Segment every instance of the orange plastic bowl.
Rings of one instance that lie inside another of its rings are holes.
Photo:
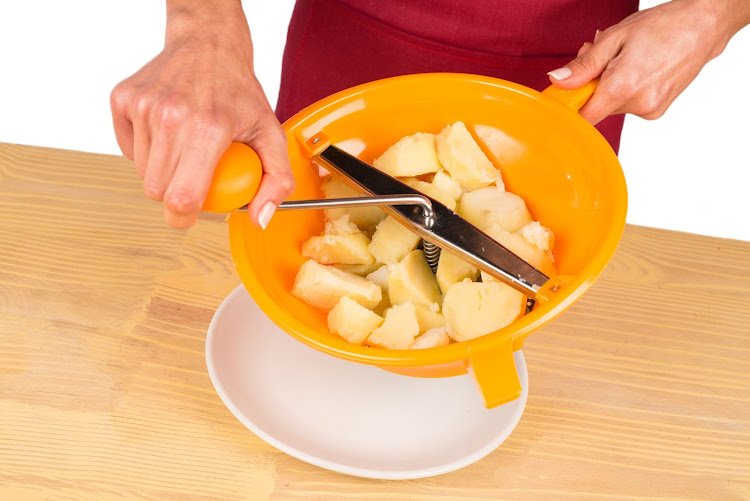
[[[336,144],[370,162],[401,137],[419,132],[437,133],[448,124],[461,120],[477,138],[476,128],[492,138],[485,149],[502,172],[507,189],[526,200],[532,216],[554,231],[556,238],[555,256],[558,270],[567,283],[551,299],[511,325],[477,339],[433,349],[396,351],[353,345],[328,331],[326,313],[305,303],[290,293],[296,274],[305,260],[300,254],[301,244],[312,235],[320,234],[324,224],[322,211],[278,211],[264,231],[252,225],[245,213],[232,212],[229,222],[231,250],[240,278],[256,302],[275,323],[297,339],[325,353],[351,361],[374,365],[403,375],[425,377],[452,376],[472,372],[488,409],[514,399],[521,393],[511,352],[520,349],[528,335],[560,314],[591,286],[613,255],[623,230],[626,212],[626,185],[618,159],[604,138],[576,112],[591,94],[596,83],[571,92],[552,87],[543,93],[507,81],[465,74],[419,74],[385,79],[345,90],[318,102],[298,113],[284,124],[289,139],[289,154],[298,186],[291,199],[322,198],[321,179],[304,146],[305,140],[322,131]]]

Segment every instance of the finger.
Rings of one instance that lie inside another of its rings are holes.
[[[129,89],[126,85],[121,83],[114,88],[110,96],[110,104],[113,121],[113,125],[117,142],[124,156],[131,160],[134,160],[133,140],[134,142],[133,130],[133,126],[128,114],[131,95]]]
[[[286,133],[271,112],[266,120],[267,126],[252,138],[247,144],[254,149],[260,158],[264,173],[258,192],[248,207],[248,213],[253,223],[263,228],[267,226],[278,205],[293,193],[295,185],[288,154]]]
[[[164,195],[165,210],[164,215],[166,222],[173,227],[182,229],[190,226],[197,220],[213,175],[214,169],[222,155],[230,145],[230,134],[228,129],[219,125],[207,125],[199,123],[186,133],[182,139],[179,160]]]
[[[137,174],[142,178],[145,177],[148,164],[148,158],[151,146],[151,142],[150,133],[146,124],[141,121],[134,122],[133,157],[135,161],[136,169]]]
[[[151,144],[144,182],[144,190],[149,197],[157,201],[162,201],[167,187],[170,183],[180,157],[180,150],[178,142],[180,141],[180,131],[187,117],[188,109],[182,98],[177,95],[172,95],[162,99],[151,114],[150,122],[154,137]]]
[[[600,35],[599,40],[593,44],[590,48],[563,67],[552,71],[548,73],[552,83],[562,88],[569,89],[577,88],[600,76],[607,67],[610,61],[617,56],[621,48],[621,42],[614,36]]]
[[[593,45],[593,44],[589,42],[585,42],[579,49],[578,54],[577,52],[577,57],[579,57],[588,51]]]
[[[595,125],[608,116],[612,114],[620,113],[627,100],[627,95],[622,91],[622,86],[617,84],[620,77],[613,72],[603,76],[595,92],[586,104],[579,110],[579,114],[593,125]]]
[[[162,201],[167,188],[172,178],[179,160],[179,151],[176,145],[176,138],[167,131],[162,129],[158,133],[157,139],[152,141],[148,159],[148,163],[143,184],[146,195],[157,201]]]

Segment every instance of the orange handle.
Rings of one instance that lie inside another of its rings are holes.
[[[579,111],[591,97],[599,84],[599,77],[576,89],[563,89],[552,84],[541,93],[553,98],[575,112]]]
[[[217,164],[202,210],[217,213],[227,213],[239,208],[250,202],[257,192],[262,176],[262,166],[259,158],[255,151],[245,144],[235,142],[230,145]]]
[[[469,353],[469,371],[472,375],[483,397],[486,408],[490,409],[519,398],[522,390],[516,369],[513,354],[513,345],[511,337],[508,337],[490,348],[471,349]]]

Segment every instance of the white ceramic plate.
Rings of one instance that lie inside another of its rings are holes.
[[[456,470],[478,461],[499,446],[509,435],[520,419],[527,399],[528,379],[523,355],[516,351],[515,360],[523,392],[517,400],[491,410],[486,410],[470,376],[434,379],[414,378],[392,374],[374,367],[341,360],[310,348],[279,329],[256,305],[242,285],[229,295],[217,311],[209,327],[206,344],[207,368],[218,394],[234,415],[257,436],[278,449],[303,461],[331,470],[357,476],[381,479],[409,479],[433,476]]]

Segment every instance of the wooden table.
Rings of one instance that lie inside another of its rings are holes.
[[[329,472],[291,458],[260,441],[231,415],[214,391],[205,367],[204,338],[211,316],[228,293],[239,284],[229,252],[224,218],[206,214],[190,231],[171,230],[162,222],[161,207],[144,196],[131,163],[118,157],[0,144],[0,500],[133,499],[365,500],[626,499],[750,499],[750,243],[628,226],[617,254],[597,284],[569,311],[530,338],[524,350],[530,373],[529,400],[521,422],[509,439],[487,458],[458,472],[419,481],[372,481]]]

